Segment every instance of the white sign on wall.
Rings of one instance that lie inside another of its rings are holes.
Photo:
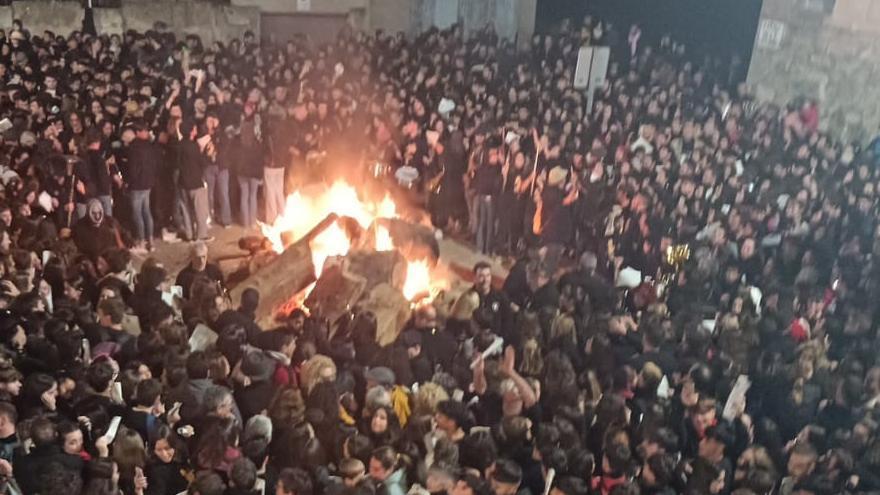
[[[759,23],[756,39],[758,48],[772,49],[774,50],[780,47],[785,35],[786,25],[784,22],[772,19],[761,19]]]
[[[595,88],[601,86],[607,73],[610,55],[610,49],[607,47],[600,47],[587,46],[579,48],[577,63],[574,74],[573,87],[577,89],[586,89],[591,87]]]
[[[573,87],[577,89],[586,89],[589,84],[590,74],[590,69],[593,53],[592,47],[580,47],[578,54],[577,62],[574,75]]]
[[[591,93],[591,95],[603,85],[606,78],[607,73],[610,60],[610,47],[595,47],[589,75],[589,84],[588,89]]]
[[[592,109],[593,98],[597,89],[601,88],[606,78],[610,57],[610,50],[608,47],[586,46],[579,49],[577,64],[575,69],[573,85],[574,88],[585,90],[587,94],[587,110]]]
[[[306,12],[311,11],[311,0],[296,0],[297,7],[297,11],[302,12]]]

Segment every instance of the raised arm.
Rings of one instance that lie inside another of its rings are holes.
[[[170,110],[174,103],[174,102],[180,94],[180,85],[179,83],[176,85],[172,84],[172,89],[168,96],[164,106],[166,110]]]
[[[485,376],[485,364],[482,355],[479,355],[476,360],[473,372],[473,392],[480,396],[484,395],[487,390],[487,384]]]
[[[501,368],[502,373],[513,381],[518,390],[523,401],[523,407],[528,408],[536,404],[538,400],[535,392],[529,384],[515,369],[515,350],[512,346],[508,346],[505,350]]]

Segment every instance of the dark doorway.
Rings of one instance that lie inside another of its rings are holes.
[[[749,63],[763,0],[595,0],[583,1],[561,0],[538,0],[536,20],[536,33],[551,32],[564,18],[571,18],[579,22],[586,15],[593,15],[614,25],[621,41],[625,42],[630,25],[636,23],[641,27],[643,35],[642,41],[655,45],[664,34],[672,34],[673,38],[685,44],[690,54],[695,57],[707,55],[728,59],[735,54],[741,56],[746,68]]]
[[[339,33],[346,25],[346,15],[302,14],[261,14],[261,37],[265,40],[273,39],[277,42],[283,43],[300,35],[307,35],[316,43],[321,44],[334,41]]]

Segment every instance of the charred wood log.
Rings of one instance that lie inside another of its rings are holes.
[[[374,287],[384,283],[399,290],[403,283],[406,273],[406,260],[396,251],[380,252],[369,250],[354,250],[345,256],[328,258],[321,276],[304,304],[312,311],[331,321],[336,321],[340,316],[353,308]]]
[[[288,301],[315,281],[316,277],[310,245],[311,240],[339,219],[335,214],[330,214],[303,237],[287,247],[284,252],[278,255],[267,253],[265,257],[255,256],[261,260],[257,267],[252,263],[250,275],[231,291],[230,295],[235,305],[239,302],[242,292],[248,288],[255,288],[261,293],[261,300],[256,317],[258,323],[265,327],[271,326],[279,309],[283,308]]]
[[[431,228],[423,225],[416,224],[397,218],[377,218],[375,223],[384,227],[388,230],[395,247],[409,260],[420,259],[430,260],[432,265],[439,259],[440,253],[439,244]],[[370,228],[371,232],[376,230]]]

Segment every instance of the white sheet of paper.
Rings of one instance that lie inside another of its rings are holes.
[[[482,357],[484,360],[498,353],[502,350],[504,341],[503,337],[497,336],[490,346],[482,353]],[[470,368],[473,369],[476,367],[477,361],[478,360],[474,360],[471,364]]]
[[[725,120],[731,108],[732,104],[732,102],[727,102],[727,103],[724,107],[722,113],[722,120]]]
[[[52,203],[52,198],[46,191],[42,191],[39,195],[37,201],[40,207],[41,207],[48,212],[52,212],[54,209]]]
[[[701,326],[710,332],[714,333],[716,325],[716,319],[705,319],[701,321]]]
[[[182,403],[180,402],[175,402],[171,408],[168,412],[168,416],[172,416],[173,415],[181,409]]]
[[[115,415],[111,420],[106,433],[105,432],[104,437],[108,438],[110,444],[112,443],[118,431],[121,421],[121,417]]]
[[[758,288],[754,286],[749,286],[749,292],[750,298],[754,306],[756,307],[758,314],[760,314],[761,305],[763,297],[762,291]]]
[[[87,365],[91,363],[91,348],[88,339],[83,338],[81,343],[82,353],[82,358],[83,362]]]
[[[203,324],[198,324],[189,340],[189,344],[191,352],[199,351],[203,351],[218,340],[218,334]]]
[[[114,382],[112,387],[111,394],[111,399],[114,403],[119,404],[124,404],[125,402],[123,398],[122,388],[122,384],[119,382]]]
[[[723,418],[729,421],[734,421],[737,412],[736,408],[738,403],[745,400],[745,396],[751,385],[751,383],[747,375],[739,375],[725,404],[722,415]]]
[[[173,294],[169,291],[162,291],[161,296],[162,301],[170,307],[174,308],[174,299]]]
[[[555,469],[550,467],[545,478],[545,482],[544,495],[548,495],[550,491],[556,475]]]
[[[666,375],[663,375],[661,381],[658,385],[656,393],[658,397],[665,398],[669,398],[670,394],[670,388],[668,379]]]

